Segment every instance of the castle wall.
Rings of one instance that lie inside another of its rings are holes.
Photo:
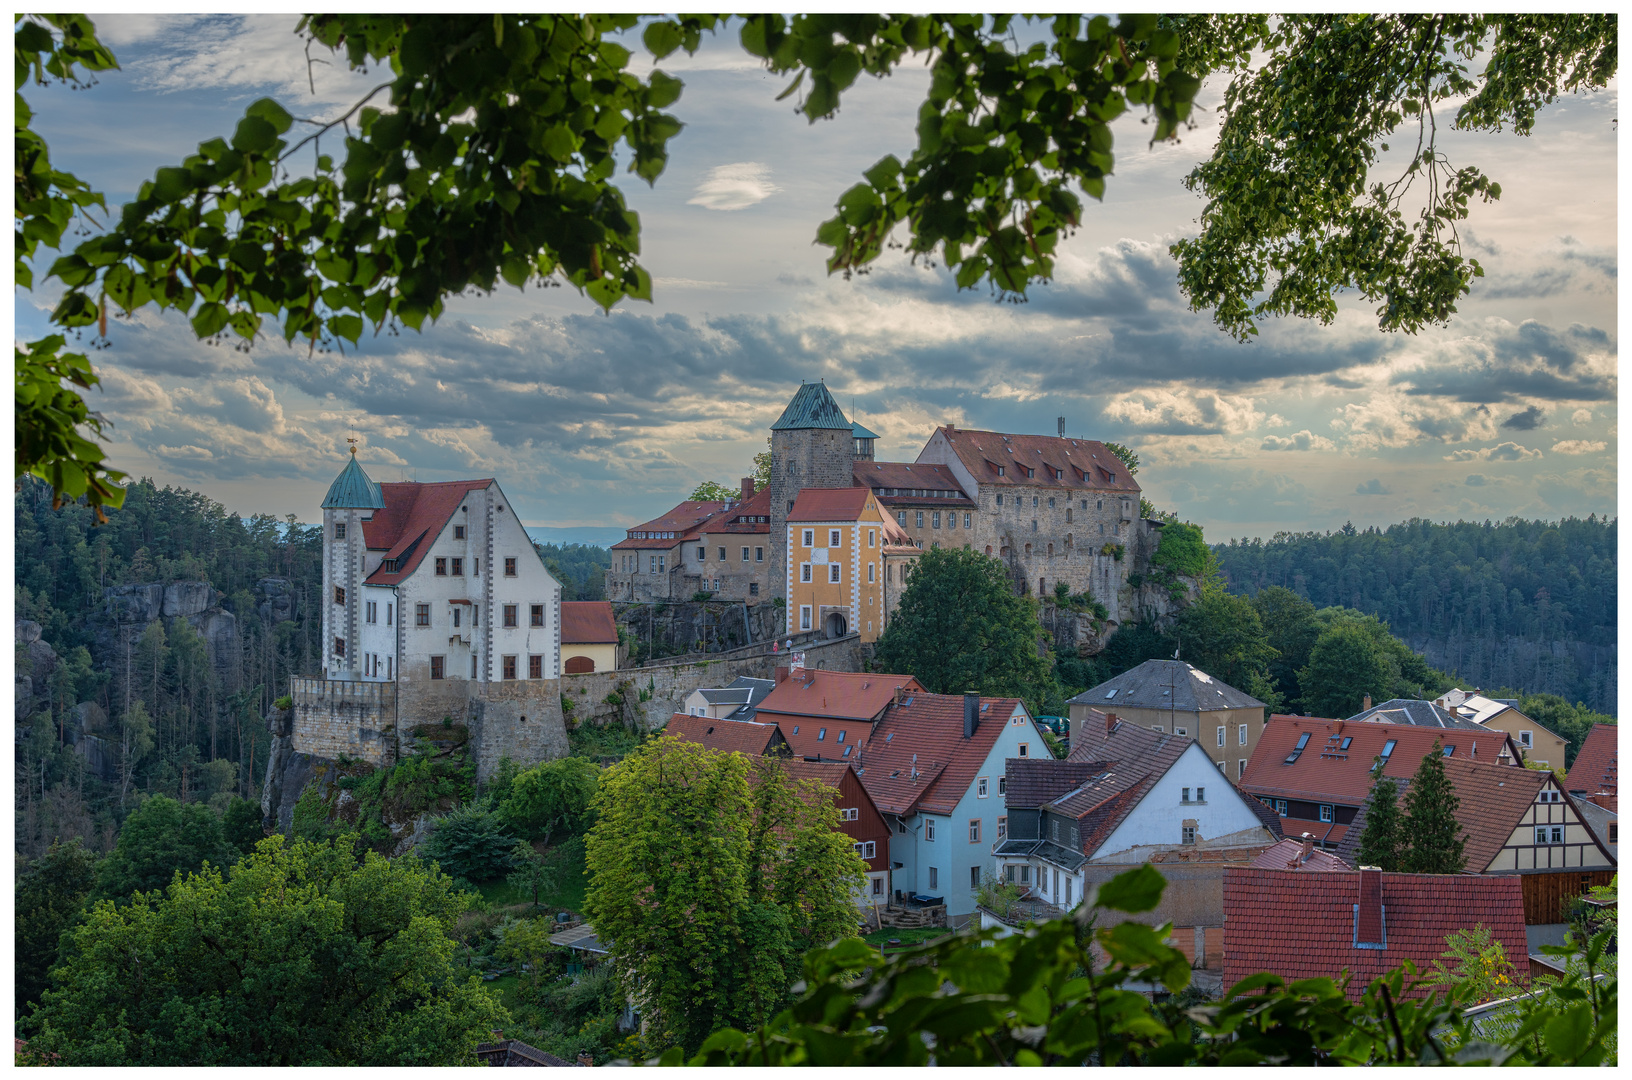
[[[395,727],[397,688],[394,684],[298,677],[290,680],[290,695],[293,700],[291,738],[292,751],[332,760],[344,756],[379,765],[393,763],[396,755]]]
[[[848,488],[854,486],[854,441],[847,430],[836,429],[773,430],[771,446],[773,456],[770,480],[770,527],[768,536],[771,577],[768,586],[773,596],[785,594],[787,563],[786,526],[788,513],[799,490],[806,488]]]

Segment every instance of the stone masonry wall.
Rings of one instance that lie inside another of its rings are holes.
[[[391,763],[396,757],[395,719],[397,686],[390,683],[330,680],[315,678],[294,678],[289,685],[292,699],[291,748],[294,752],[329,759],[345,756],[366,761],[377,766]]]

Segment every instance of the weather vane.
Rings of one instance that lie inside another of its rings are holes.
[[[357,449],[356,445],[359,440],[355,437],[347,437],[346,441],[350,444],[349,451],[354,458],[358,450]]]

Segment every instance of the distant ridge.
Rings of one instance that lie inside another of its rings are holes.
[[[582,527],[526,527],[526,532],[536,542],[559,545],[578,544],[606,548],[624,539],[627,534],[627,529],[610,526],[586,526]]]

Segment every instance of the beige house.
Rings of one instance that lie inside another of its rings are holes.
[[[1149,660],[1069,700],[1071,747],[1081,746],[1083,726],[1092,711],[1111,715],[1149,729],[1192,737],[1231,781],[1239,781],[1266,722],[1266,704],[1188,664],[1173,660]]]
[[[1521,749],[1526,760],[1558,769],[1565,767],[1565,740],[1528,717],[1518,709],[1517,702],[1511,699],[1493,699],[1471,691],[1453,689],[1434,701],[1453,715],[1511,735],[1515,744]]]
[[[611,605],[609,601],[580,601],[561,603],[563,671],[568,674],[615,670],[621,665],[620,645]]]

